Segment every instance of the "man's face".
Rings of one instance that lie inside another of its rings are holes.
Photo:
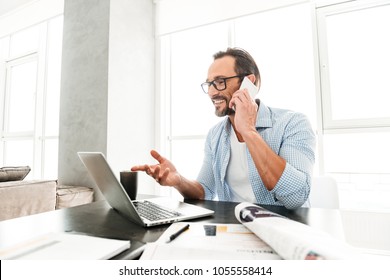
[[[208,94],[211,100],[215,107],[215,114],[220,117],[228,115],[234,114],[234,111],[230,108],[228,106],[234,92],[238,90],[240,85],[240,78],[233,78],[226,80],[226,89],[219,91],[212,85],[210,86]],[[225,56],[214,61],[209,68],[208,73],[207,81],[210,82],[216,80],[214,79],[236,76],[237,74],[234,69],[235,65],[235,59],[230,56]]]

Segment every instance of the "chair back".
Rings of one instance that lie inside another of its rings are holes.
[[[310,190],[309,200],[311,207],[318,208],[339,209],[339,197],[337,183],[335,179],[329,176],[313,176],[312,179],[311,192]]]

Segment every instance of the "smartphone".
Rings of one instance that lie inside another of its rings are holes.
[[[248,91],[252,99],[254,99],[258,92],[258,88],[246,77],[244,77],[244,78],[239,89],[241,90],[246,88]],[[235,106],[234,105],[231,109],[234,113],[235,111]]]
[[[241,84],[240,89],[247,89],[251,97],[254,99],[258,92],[258,88],[246,77],[245,76]]]

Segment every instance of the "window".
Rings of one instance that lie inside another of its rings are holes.
[[[318,32],[319,58],[319,65],[321,81],[321,90],[323,133],[320,144],[323,150],[323,172],[330,174],[336,178],[339,185],[341,208],[358,208],[384,211],[389,211],[390,185],[388,160],[390,153],[390,114],[388,109],[390,86],[388,82],[390,59],[390,39],[388,35],[390,31],[390,1],[351,1],[349,2],[316,8]]]
[[[317,118],[315,93],[313,52],[312,41],[311,12],[309,3],[281,8],[260,13],[251,16],[241,17],[235,21],[235,45],[243,48],[250,52],[256,61],[260,71],[262,83],[258,96],[268,106],[289,109],[303,113],[307,115],[314,129],[316,129]]]
[[[1,154],[0,163],[4,166],[28,165],[33,169],[27,177],[36,179],[45,178],[57,178],[57,173],[59,110],[60,73],[62,41],[62,26],[63,20],[62,15],[44,22],[14,33],[0,39],[0,83],[1,87],[0,96],[1,107],[0,111],[1,131],[0,148]]]
[[[241,16],[245,11],[229,14],[228,20],[212,24],[209,16],[204,23],[197,21],[202,27],[189,28],[190,19],[182,32],[174,32],[179,28],[176,24],[172,33],[160,36],[161,48],[160,82],[162,86],[160,138],[164,155],[173,160],[180,173],[194,179],[202,162],[204,137],[210,127],[221,119],[213,116],[207,98],[196,92],[212,60],[211,54],[230,45],[245,48],[253,55],[259,66],[262,78],[262,84],[258,97],[269,106],[286,108],[305,113],[309,118],[318,138],[315,173],[333,175],[338,182],[341,208],[389,210],[390,184],[390,169],[387,163],[390,152],[390,114],[388,109],[390,86],[388,82],[390,59],[390,39],[389,35],[390,21],[390,1],[341,1],[317,1],[285,6],[258,12],[253,10],[251,15]],[[211,59],[203,62],[203,58]],[[221,19],[221,12],[217,20]]]
[[[17,133],[23,133],[32,134],[34,127],[35,106],[30,106],[35,104],[35,100],[37,87],[37,79],[38,63],[37,56],[35,55],[9,61],[6,65],[6,78],[5,105],[6,112],[4,126],[4,131],[6,135],[11,135]]]
[[[359,1],[318,8],[317,13],[319,34],[321,81],[321,90],[323,109],[323,128],[325,133],[323,138],[324,160],[324,171],[328,173],[359,174],[385,174],[390,172],[387,162],[390,151],[386,142],[390,135],[390,114],[388,108],[390,85],[387,78],[390,74],[388,66],[390,62],[390,39],[387,35],[390,31],[390,2],[378,4]]]
[[[161,152],[167,157],[171,159],[182,174],[190,178],[196,178],[202,162],[204,142],[209,128],[219,120],[214,114],[209,98],[202,90],[200,84],[206,80],[208,66],[213,61],[212,54],[228,46],[228,35],[229,25],[225,22],[207,26],[201,27],[160,37],[162,66],[165,70],[160,73],[162,93],[161,112],[162,119],[161,124],[163,131],[161,135],[162,148]],[[167,188],[167,193],[171,190]]]
[[[323,117],[325,130],[345,128],[390,127],[390,113],[388,106],[390,87],[388,80],[390,73],[388,65],[390,65],[390,39],[388,35],[390,31],[390,3],[380,5],[368,4],[362,1],[357,3],[346,3],[317,9],[318,16],[321,74],[322,97],[324,106]]]
[[[253,15],[194,28],[166,35],[160,37],[161,53],[161,67],[160,76],[162,92],[161,115],[165,120],[160,122],[166,131],[161,134],[163,151],[164,155],[171,159],[179,171],[190,178],[196,178],[202,163],[204,143],[208,130],[222,119],[215,116],[213,108],[208,96],[203,93],[200,84],[205,81],[208,68],[213,60],[213,54],[230,46],[242,47],[247,50],[253,55],[259,66],[262,78],[262,85],[259,96],[268,106],[286,108],[302,112],[309,116],[314,129],[316,125],[315,95],[312,38],[310,3],[257,13]]]

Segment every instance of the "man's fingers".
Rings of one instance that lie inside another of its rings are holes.
[[[161,170],[161,166],[159,164],[153,165],[149,165],[145,164],[145,165],[132,166],[131,171],[142,171],[146,172],[146,174],[152,177],[158,182],[162,181],[165,182],[168,177],[169,173],[169,168],[165,169],[163,173],[160,175]],[[151,150],[151,156],[154,158],[161,164],[165,161],[165,158],[160,155],[156,150]]]
[[[156,159],[160,164],[164,159],[157,151],[153,150],[151,152],[152,157]]]
[[[156,166],[156,167],[153,172],[153,174],[151,174],[154,179],[158,182],[159,182],[159,178],[160,168],[161,170],[160,166]]]
[[[147,171],[148,167],[148,165],[139,165],[137,166],[133,166],[131,169],[131,171]]]
[[[163,173],[160,179],[160,181],[166,182],[164,181],[166,181],[168,176],[170,172],[170,169],[168,168],[166,168]]]

